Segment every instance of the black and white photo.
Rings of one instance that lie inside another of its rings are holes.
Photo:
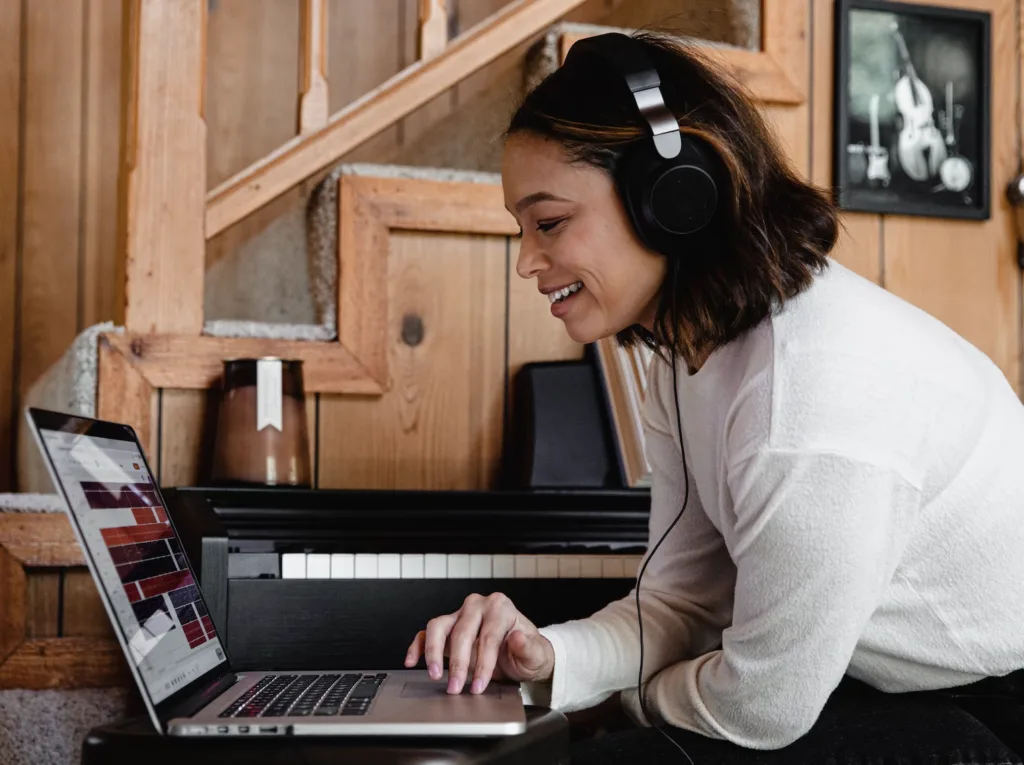
[[[841,0],[837,3],[834,174],[840,207],[847,210],[938,217],[988,219],[990,212],[989,188],[990,140],[990,17],[988,13],[879,0]]]

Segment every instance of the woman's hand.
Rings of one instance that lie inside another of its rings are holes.
[[[413,667],[424,655],[430,677],[436,680],[442,677],[443,656],[449,657],[449,676],[448,693],[460,694],[468,677],[472,673],[471,693],[482,693],[492,678],[519,681],[544,681],[551,678],[554,666],[554,652],[550,643],[525,616],[518,611],[507,596],[496,593],[485,597],[477,594],[470,594],[458,611],[432,619],[416,636],[409,648],[405,662],[405,667]]]

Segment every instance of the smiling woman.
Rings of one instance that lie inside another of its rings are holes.
[[[594,706],[618,692],[637,728],[581,744],[572,753],[573,764],[684,762],[684,753],[698,763],[1019,763],[1024,746],[1024,482],[1024,407],[992,360],[936,319],[829,259],[839,228],[831,199],[793,173],[750,99],[680,41],[647,34],[630,37],[613,33],[576,42],[562,66],[530,92],[508,128],[502,176],[506,206],[522,227],[518,274],[535,282],[572,338],[584,344],[611,337],[653,349],[643,414],[645,448],[651,468],[650,540],[632,593],[582,620],[537,627],[503,595],[470,596],[457,611],[432,619],[409,646],[408,666],[424,658],[434,679],[448,656],[449,693],[481,692],[494,676],[521,681],[528,700],[569,712]]]

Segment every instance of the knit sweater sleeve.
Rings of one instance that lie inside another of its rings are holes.
[[[919,491],[891,468],[843,454],[825,451],[792,451],[764,448],[728,467],[728,486],[733,498],[736,525],[733,552],[737,570],[733,624],[724,632],[721,648],[664,669],[647,688],[647,705],[662,721],[754,749],[779,749],[804,735],[817,719],[827,699],[845,673],[859,638],[896,568],[919,504]],[[624,700],[636,716],[636,696]]]
[[[648,549],[641,564],[640,602],[643,620],[643,668],[645,680],[664,667],[708,651],[720,642],[722,631],[729,621],[735,572],[721,537],[704,512],[691,476],[686,510],[659,548],[644,571],[644,561],[682,508],[685,490],[680,451],[671,435],[675,428],[674,409],[671,423],[662,403],[664,397],[659,391],[658,375],[651,374],[644,412],[644,425],[647,457],[652,469],[651,508]],[[588,618],[545,627],[540,630],[553,644],[555,658],[553,679],[545,684],[524,683],[524,696],[528,703],[544,704],[565,712],[594,706],[616,692],[637,684],[640,665],[640,640],[635,586],[627,596],[610,604]]]

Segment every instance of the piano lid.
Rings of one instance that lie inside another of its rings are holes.
[[[163,490],[177,523],[183,514],[216,517],[214,524],[227,539],[272,540],[278,544],[348,542],[363,549],[385,541],[390,551],[421,548],[427,538],[445,542],[437,551],[461,549],[494,552],[521,550],[525,546],[548,545],[556,547],[647,543],[650,494],[645,490],[557,490],[439,491],[417,490],[308,490],[250,488],[189,487]]]

